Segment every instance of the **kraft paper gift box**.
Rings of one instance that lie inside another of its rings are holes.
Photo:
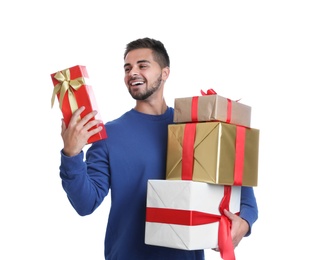
[[[251,119],[251,107],[236,101],[234,101],[216,94],[210,94],[212,95],[197,96],[193,97],[175,98],[174,105],[174,123],[198,122],[219,121],[239,125],[250,127]]]
[[[92,87],[88,82],[89,77],[85,66],[77,65],[70,68],[51,74],[52,81],[54,85],[52,100],[52,106],[53,106],[56,95],[59,102],[59,106],[62,112],[64,119],[65,124],[68,126],[70,120],[73,113],[81,106],[85,106],[85,110],[82,112],[81,117],[82,118],[87,114],[94,110],[98,110],[98,108],[95,97]],[[98,133],[92,136],[88,139],[88,143],[92,143],[99,140],[107,138],[107,135],[105,127],[103,123],[100,123],[89,130],[96,128],[94,127],[102,126],[102,130]],[[102,121],[99,113],[93,118],[91,120],[97,119]]]
[[[229,245],[230,226],[227,219],[221,212],[224,208],[236,214],[239,214],[240,206],[241,186],[229,186],[217,185],[200,182],[176,180],[148,180],[147,192],[146,222],[145,231],[145,244],[188,250],[206,249],[217,248],[219,245],[221,251],[229,250]]]
[[[171,180],[189,180],[205,182],[215,184],[245,186],[257,186],[258,176],[259,135],[260,130],[221,122],[202,122],[198,123],[172,124],[168,126],[167,160],[166,165],[166,179]]]

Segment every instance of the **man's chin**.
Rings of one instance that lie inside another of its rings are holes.
[[[146,100],[145,99],[145,98],[141,96],[136,96],[132,95],[132,98],[138,101]]]
[[[133,99],[138,100],[144,100],[145,99],[144,95],[143,95],[137,91],[130,90],[129,92]]]

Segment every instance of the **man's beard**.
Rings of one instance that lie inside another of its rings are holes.
[[[161,76],[162,78],[162,74],[160,74],[160,75],[157,79],[150,87],[151,88],[146,89],[144,92],[134,93],[129,88],[129,92],[134,99],[137,100],[144,100],[151,96],[154,93],[159,89],[162,81]]]

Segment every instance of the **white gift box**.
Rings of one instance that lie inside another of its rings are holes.
[[[225,193],[225,196],[230,194],[229,206],[228,210],[234,213],[238,213],[240,209],[241,186],[228,186],[191,181],[179,180],[149,180],[147,188],[147,201],[145,235],[145,244],[188,250],[209,249],[218,247],[218,237],[219,225],[221,214],[219,210],[220,205]]]

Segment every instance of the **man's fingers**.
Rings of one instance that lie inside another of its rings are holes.
[[[101,122],[103,121],[95,119],[95,116],[98,112],[95,110],[87,114],[81,118],[81,114],[85,109],[86,108],[82,106],[73,113],[68,126],[65,125],[64,121],[62,121],[62,127],[61,134],[63,138],[66,133],[66,132],[71,133],[66,135],[70,136],[71,140],[75,138],[81,140],[86,140],[91,136],[101,131],[102,127],[98,125],[103,123]]]
[[[224,208],[224,213],[230,220],[234,220],[233,219],[235,215],[229,211],[225,209]]]
[[[100,132],[101,131],[103,127],[101,126],[99,126],[96,128],[88,131],[89,135],[89,137]]]
[[[95,117],[95,115],[99,112],[95,111],[93,111],[89,113],[82,118],[81,119],[78,123],[79,124],[83,127],[84,126],[88,126],[90,125],[86,125],[90,122],[92,122],[93,125],[91,127],[94,125],[98,124],[101,121],[97,120],[90,120]],[[93,122],[94,121],[96,122]]]
[[[91,122],[94,120],[90,120],[95,117],[95,116],[98,112],[95,110],[87,114],[82,118],[81,115],[85,108],[86,107],[82,106],[73,113],[68,127],[70,127],[70,128],[76,125],[78,129],[82,129],[89,121]],[[87,128],[91,128],[92,126],[100,123],[99,120],[96,120],[94,124]]]
[[[66,129],[66,125],[64,121],[64,119],[62,119],[61,126],[61,135],[63,135],[63,133],[64,133]]]
[[[100,126],[98,125],[102,123],[103,122],[99,120],[95,120],[95,119],[90,121],[84,126],[87,131],[88,131],[92,128],[94,128],[92,127],[96,128],[96,126]]]
[[[76,122],[81,114],[85,109],[85,108],[86,107],[82,106],[76,110],[72,115],[71,120],[72,121]]]

